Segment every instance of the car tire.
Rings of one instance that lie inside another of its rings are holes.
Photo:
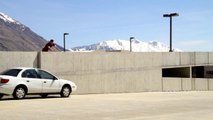
[[[4,95],[2,94],[0,94],[0,99],[3,98]]]
[[[48,94],[41,94],[39,95],[43,98],[47,98]]]
[[[16,88],[15,89],[13,95],[14,98],[17,99],[23,99],[26,95],[26,90],[22,87],[18,87]]]
[[[60,92],[61,97],[69,97],[72,91],[70,86],[66,85],[67,86],[62,87],[61,94]]]

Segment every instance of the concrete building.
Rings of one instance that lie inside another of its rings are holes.
[[[111,93],[141,92],[152,91],[183,91],[202,90],[204,91],[213,90],[213,53],[209,52],[163,52],[165,53],[159,52],[152,53],[150,52],[145,53],[123,52],[93,52],[89,53],[51,52],[0,52],[0,71],[12,67],[36,67],[47,70],[64,79],[69,79],[73,81],[78,85],[78,91],[74,94],[88,94]]]

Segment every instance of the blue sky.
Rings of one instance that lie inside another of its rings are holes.
[[[62,46],[63,44],[63,33],[67,32],[71,34],[66,37],[67,48],[97,43],[105,40],[122,39],[128,40],[130,36],[134,36],[135,38],[145,42],[152,41],[162,42],[169,45],[169,19],[161,17],[166,13],[177,12],[181,15],[173,19],[173,43],[174,47],[187,51],[213,51],[213,0],[15,0],[0,0],[0,11],[10,16],[31,28],[32,30],[48,40],[50,39],[54,39],[56,43]]]

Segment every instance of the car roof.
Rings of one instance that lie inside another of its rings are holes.
[[[28,67],[13,67],[8,69],[22,69],[23,72],[23,70],[32,69],[39,70],[43,70],[47,72],[53,74],[47,70],[38,68]]]
[[[27,69],[39,69],[37,68],[25,67],[13,67],[9,69],[24,69],[22,70]]]
[[[52,73],[46,70],[38,68],[28,67],[13,67],[8,69],[21,69],[21,71],[23,71],[29,69],[42,70],[47,72],[51,74],[57,78],[57,79],[59,78]]]

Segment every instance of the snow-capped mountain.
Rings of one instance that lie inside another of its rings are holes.
[[[0,13],[0,19],[4,20],[6,22],[12,23],[21,24],[15,20],[7,15],[1,12]]]
[[[0,13],[0,20],[1,18],[4,22],[12,24],[18,25],[22,31],[24,31],[26,27],[26,26],[22,24],[16,20],[15,20],[7,15],[1,12]]]
[[[98,50],[111,51],[120,50],[129,51],[130,49],[130,41],[126,40],[107,40],[109,41],[104,41],[99,43],[85,46],[75,47],[71,49],[70,50],[70,51],[79,52],[85,52]],[[169,50],[169,46],[166,45],[159,42],[157,42],[151,41],[147,43],[148,42],[144,42],[137,40],[133,40],[132,43],[132,51],[135,52],[168,52]],[[174,51],[178,52],[182,51],[180,49],[176,49],[175,47]]]
[[[39,51],[43,48],[42,47],[48,42],[40,36],[34,32],[28,27],[14,19],[5,14],[1,12],[0,13],[0,51]]]

